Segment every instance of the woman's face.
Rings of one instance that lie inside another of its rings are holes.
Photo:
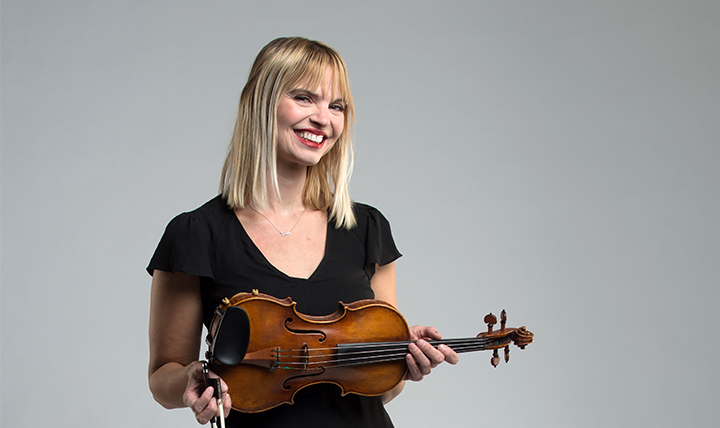
[[[334,85],[333,72],[329,67],[323,80],[318,88],[310,88],[303,84],[299,84],[281,96],[277,108],[277,130],[278,134],[277,143],[278,165],[289,164],[308,166],[317,164],[320,160],[333,146],[344,129],[344,116],[345,104],[333,91]]]

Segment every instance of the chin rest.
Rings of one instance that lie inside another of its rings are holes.
[[[236,306],[230,306],[223,313],[215,336],[210,347],[211,359],[224,365],[237,365],[243,360],[248,348],[250,333],[250,325],[248,316],[244,309]]]

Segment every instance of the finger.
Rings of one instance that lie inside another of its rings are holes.
[[[197,421],[201,424],[205,424],[209,422],[213,417],[218,416],[219,412],[219,408],[216,400],[212,399],[208,404],[203,411],[197,414],[196,417]]]
[[[427,337],[431,339],[442,339],[442,337],[435,327],[430,326],[426,328],[425,333],[425,337]]]
[[[457,364],[459,360],[459,357],[457,353],[451,348],[443,344],[438,347],[438,349],[444,356],[444,361],[445,361],[453,365]]]
[[[411,337],[413,340],[424,339],[440,339],[442,338],[438,331],[432,326],[427,327],[425,326],[416,325],[411,328]]]
[[[427,342],[423,340],[418,340],[417,344],[420,349],[429,360],[430,368],[434,368],[436,367],[445,360],[445,354],[431,345]]]
[[[214,417],[220,417],[221,415],[220,409],[218,402],[215,398],[212,392],[209,401],[205,407],[201,412],[196,415],[196,418],[200,424],[205,424],[208,422]],[[228,393],[223,393],[223,414],[225,418],[228,416],[231,410],[231,406],[232,402],[230,397]],[[212,387],[208,389],[212,391]]]
[[[217,410],[217,404],[213,397],[213,387],[208,387],[198,399],[193,401],[189,406],[195,415],[199,423],[204,424],[208,422],[213,417]]]
[[[213,388],[208,386],[203,392],[201,396],[193,403],[192,402],[191,408],[194,413],[198,414],[205,410],[209,404],[210,405],[213,400]]]
[[[420,381],[424,378],[414,358],[411,354],[406,354],[406,363],[408,367],[408,372],[406,376],[406,380],[416,381]]]
[[[231,410],[232,406],[232,401],[230,395],[227,393],[223,393],[223,407],[224,413],[226,417],[228,416]]]
[[[203,389],[203,386],[195,384],[195,382],[189,382],[187,388],[183,394],[183,401],[186,406],[194,409],[193,405],[194,406],[200,406],[204,407],[208,399],[203,397],[210,397],[207,393],[207,388]],[[192,410],[196,413],[195,410]]]
[[[421,340],[416,343],[412,343],[409,347],[410,352],[413,357],[420,372],[423,376],[429,374],[432,368],[433,361],[430,359],[422,348],[432,348],[432,346]]]

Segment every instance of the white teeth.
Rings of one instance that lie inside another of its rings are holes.
[[[307,132],[301,132],[297,134],[299,137],[312,141],[316,143],[321,143],[323,140],[323,136],[314,134]]]

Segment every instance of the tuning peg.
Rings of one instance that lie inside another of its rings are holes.
[[[506,345],[504,349],[504,358],[506,363],[508,363],[510,358],[510,349],[509,345]]]
[[[497,322],[497,317],[490,313],[484,317],[484,321],[488,326],[488,333],[492,332],[493,331],[493,327]]]
[[[505,329],[505,327],[507,319],[507,314],[505,310],[503,309],[501,313],[501,329],[499,330],[504,331]]]
[[[499,360],[498,350],[496,348],[493,352],[493,356],[492,356],[490,361],[492,366],[496,368],[499,363],[500,358]]]

